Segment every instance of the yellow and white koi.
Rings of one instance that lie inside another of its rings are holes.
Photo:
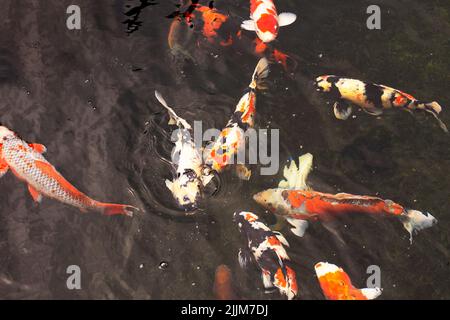
[[[433,115],[436,119],[443,130],[449,132],[446,126],[438,117],[443,108],[436,101],[430,102],[425,102],[418,100],[411,95],[390,87],[382,85],[364,82],[360,80],[345,78],[332,75],[324,75],[316,78],[315,83],[317,91],[330,95],[335,102],[333,107],[336,118],[341,120],[345,120],[352,114],[352,107],[347,103],[351,103],[358,106],[371,115],[380,116],[385,110],[392,109],[401,109],[409,112],[416,111],[424,111]]]

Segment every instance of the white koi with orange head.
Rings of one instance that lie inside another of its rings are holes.
[[[315,265],[316,274],[325,297],[329,300],[371,300],[376,298],[381,295],[382,289],[377,287],[371,288],[358,289],[353,286],[349,276],[343,269],[333,264],[325,262],[320,262]]]
[[[30,194],[36,202],[40,202],[43,196],[55,199],[66,204],[74,206],[85,212],[89,210],[97,211],[107,215],[114,215],[118,214],[131,215],[137,208],[127,205],[104,203],[99,202],[92,199],[78,190],[63,177],[42,155],[46,150],[45,146],[38,144],[30,144],[24,141],[13,132],[4,126],[0,126],[0,177],[4,175],[9,169],[21,180],[27,183]]]
[[[241,28],[250,31],[255,31],[261,40],[266,43],[276,40],[280,27],[292,24],[297,18],[295,14],[291,13],[282,13],[278,15],[274,2],[271,0],[250,0],[250,20],[246,20],[241,24]]]

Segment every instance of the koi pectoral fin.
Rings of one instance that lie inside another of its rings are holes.
[[[252,20],[246,20],[242,22],[241,27],[243,29],[250,31],[256,31],[255,24],[256,23]]]
[[[265,290],[266,293],[270,293],[274,291],[275,289],[275,287],[272,281],[272,278],[270,272],[264,270],[261,272],[261,276]]]
[[[291,24],[295,22],[297,18],[296,14],[292,13],[284,12],[278,15],[279,23],[280,27],[286,26]]]
[[[9,168],[8,165],[2,165],[0,162],[0,178],[4,176],[8,171]]]
[[[340,120],[347,120],[352,113],[352,106],[348,105],[347,103],[339,102],[338,101],[334,103],[333,107],[334,113],[336,118]]]
[[[293,226],[295,228],[291,228],[291,232],[294,234],[299,237],[303,237],[305,233],[308,226],[308,221],[304,220],[297,219],[291,218],[286,218],[287,222]]]
[[[28,189],[30,193],[30,194],[35,202],[40,203],[41,203],[42,199],[42,195],[33,187],[30,185],[28,185]]]
[[[29,144],[29,146],[35,151],[41,154],[45,153],[47,150],[47,148],[42,144],[34,143]]]
[[[383,110],[381,109],[370,109],[362,108],[363,111],[370,115],[375,116],[380,116],[383,112]]]
[[[241,268],[246,269],[249,265],[252,260],[253,262],[253,257],[251,253],[248,248],[240,248],[238,254],[238,261]]]

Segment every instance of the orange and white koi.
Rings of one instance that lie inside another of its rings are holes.
[[[217,172],[221,172],[230,164],[234,161],[233,157],[245,147],[245,132],[250,128],[254,126],[254,118],[256,111],[256,92],[258,88],[262,88],[264,79],[267,78],[269,71],[269,65],[267,59],[261,58],[258,63],[253,74],[252,79],[247,91],[242,97],[238,103],[234,112],[226,127],[221,132],[218,139],[205,149],[205,165]],[[247,172],[247,175],[251,174]]]
[[[308,220],[325,220],[335,215],[350,213],[381,214],[394,216],[398,217],[403,224],[404,228],[410,233],[410,240],[412,243],[412,235],[414,231],[418,231],[433,226],[437,221],[431,214],[427,213],[426,215],[419,211],[406,208],[390,200],[384,200],[377,197],[353,195],[344,193],[334,194],[324,193],[312,190],[307,186],[306,181],[308,175],[312,167],[312,162],[313,158],[311,154],[307,154],[299,158],[299,170],[293,160],[284,170],[284,176],[288,179],[280,182],[279,187],[274,189],[269,189],[254,195],[254,200],[267,209],[280,216],[285,217],[288,222],[295,227],[291,230],[295,235],[302,237],[308,225]]]
[[[284,13],[278,14],[274,2],[271,0],[250,0],[250,20],[246,20],[241,24],[241,28],[250,31],[255,31],[258,37],[264,42],[270,42],[276,39],[279,31],[280,27],[292,24],[298,17],[292,13]]]
[[[194,144],[193,137],[192,128],[186,120],[178,116],[175,112],[167,103],[159,92],[155,90],[155,96],[164,108],[165,107],[169,114],[169,125],[176,125],[177,127],[175,146],[171,155],[175,172],[176,173],[172,181],[166,180],[166,186],[171,192],[178,205],[186,210],[193,210],[197,208],[197,203],[200,199],[203,186],[207,184],[212,179],[213,175],[205,175],[203,170],[202,151]]]
[[[244,268],[248,265],[250,261],[255,261],[258,266],[261,270],[261,274],[264,286],[267,290],[277,288],[281,294],[286,295],[289,299],[293,299],[298,293],[298,288],[295,271],[288,265],[290,260],[284,247],[289,245],[287,241],[281,233],[273,231],[262,222],[260,221],[258,216],[250,212],[241,212],[239,213],[234,213],[233,219],[238,226],[240,231],[246,238],[248,244],[246,248],[240,248],[238,257],[241,267]]]
[[[315,271],[324,295],[329,300],[370,300],[375,299],[381,295],[382,289],[377,287],[371,288],[358,289],[353,286],[350,278],[344,270],[336,265],[325,262],[320,262],[315,265]]]
[[[359,80],[346,78],[330,75],[318,76],[315,81],[317,91],[327,93],[335,102],[333,107],[336,118],[345,120],[352,114],[352,106],[347,103],[355,104],[371,115],[380,116],[386,109],[399,109],[410,112],[415,111],[424,111],[433,115],[439,123],[440,127],[446,132],[449,132],[446,126],[438,117],[443,108],[436,101],[430,102],[425,102],[418,100],[409,94],[393,88],[382,85],[364,82]]]
[[[12,171],[16,177],[28,184],[28,189],[35,202],[41,202],[43,196],[49,197],[64,203],[78,208],[84,212],[91,210],[100,212],[106,215],[130,215],[138,208],[128,205],[104,203],[92,199],[78,190],[70,183],[41,155],[46,152],[46,147],[40,144],[34,143],[30,144],[21,139],[13,132],[4,126],[0,126],[0,177],[7,173],[8,169]]]

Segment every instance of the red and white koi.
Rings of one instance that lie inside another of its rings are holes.
[[[281,233],[273,231],[260,221],[258,216],[250,212],[242,212],[238,213],[234,213],[233,219],[238,226],[240,231],[246,238],[248,243],[247,248],[240,248],[238,257],[241,267],[245,268],[253,259],[261,270],[261,274],[264,286],[267,290],[277,288],[281,294],[286,295],[289,299],[293,299],[298,293],[298,288],[295,271],[288,265],[290,260],[284,247],[289,245],[287,241]]]
[[[315,265],[315,271],[324,295],[329,300],[370,300],[375,299],[381,295],[382,289],[377,287],[371,288],[358,289],[353,286],[350,278],[344,270],[336,265],[325,262],[320,262]]]
[[[245,132],[254,126],[254,119],[256,111],[256,92],[258,88],[263,88],[263,80],[268,77],[269,69],[269,65],[266,58],[261,58],[258,63],[253,74],[252,79],[247,91],[242,97],[238,103],[234,112],[226,127],[221,132],[218,139],[205,149],[205,165],[217,172],[221,172],[230,164],[234,162],[234,156],[240,152],[245,146]],[[251,172],[247,170],[244,174],[245,178],[250,177]]]
[[[382,85],[364,82],[359,80],[346,78],[330,75],[324,75],[316,78],[315,82],[317,91],[327,93],[335,102],[333,107],[336,118],[341,120],[345,120],[352,114],[352,107],[349,103],[359,106],[363,110],[367,113],[377,116],[381,115],[385,110],[392,109],[399,109],[410,112],[415,111],[424,111],[433,115],[436,119],[443,130],[449,132],[446,126],[438,117],[443,108],[436,101],[430,102],[425,102],[418,100],[411,95],[396,89]]]
[[[160,103],[166,108],[169,114],[169,125],[176,125],[178,128],[176,135],[175,147],[172,152],[172,164],[175,170],[175,175],[173,181],[165,180],[166,187],[170,190],[178,205],[186,210],[192,210],[197,208],[197,204],[201,196],[202,188],[212,179],[213,175],[205,175],[203,169],[202,152],[195,144],[193,140],[192,128],[188,122],[178,116],[175,112],[166,102],[159,92],[155,91],[155,96]]]
[[[269,42],[274,41],[277,37],[280,27],[286,26],[292,24],[298,17],[292,13],[284,13],[278,14],[274,2],[271,0],[250,0],[250,20],[246,20],[241,24],[241,28],[250,31],[255,31],[258,37],[264,42]]]
[[[70,183],[41,155],[46,152],[46,147],[41,144],[34,143],[30,144],[21,139],[13,132],[4,126],[0,126],[0,177],[7,173],[8,169],[12,171],[16,177],[28,184],[28,189],[35,202],[41,202],[43,196],[49,197],[64,203],[78,208],[84,212],[89,210],[101,212],[106,215],[131,215],[137,208],[127,205],[104,203],[94,200],[78,190]]]
[[[311,154],[307,154],[299,158],[299,170],[293,160],[289,166],[284,167],[284,174],[286,180],[281,181],[278,188],[266,190],[254,195],[254,200],[265,208],[280,216],[285,217],[288,222],[295,227],[290,230],[298,236],[302,237],[308,225],[308,220],[326,220],[333,216],[341,214],[350,213],[380,214],[398,217],[403,224],[404,228],[409,232],[411,243],[413,232],[430,227],[438,222],[430,213],[424,214],[418,210],[407,209],[400,205],[390,200],[384,200],[377,197],[353,195],[344,193],[334,194],[324,193],[312,190],[307,186],[306,181],[308,175],[311,170],[313,158]]]

